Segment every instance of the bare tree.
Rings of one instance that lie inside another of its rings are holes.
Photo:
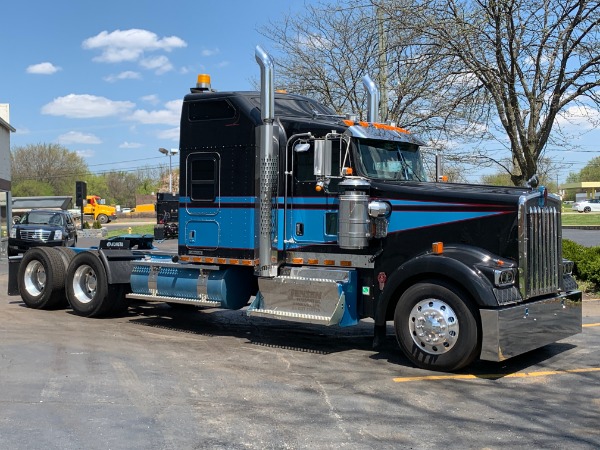
[[[310,96],[332,107],[339,113],[355,113],[363,120],[366,116],[366,97],[362,84],[362,77],[367,74],[378,81],[382,95],[381,120],[393,122],[414,132],[430,142],[432,147],[439,148],[452,138],[474,133],[479,136],[479,129],[472,127],[473,117],[482,115],[473,106],[477,103],[479,108],[488,104],[485,93],[474,76],[469,79],[441,68],[436,57],[430,53],[414,23],[416,19],[413,0],[407,0],[391,2],[373,2],[369,0],[357,0],[346,4],[326,3],[305,6],[304,14],[286,17],[263,28],[262,33],[276,44],[281,51],[275,61],[278,67],[277,83],[290,91]]]
[[[414,10],[421,16],[415,22],[430,49],[429,56],[446,62],[442,66],[448,68],[454,67],[453,72],[458,76],[475,78],[478,86],[490,96],[495,112],[478,120],[487,126],[490,134],[509,149],[514,169],[511,174],[512,183],[519,185],[538,171],[538,165],[548,141],[561,138],[561,131],[555,124],[561,114],[569,115],[568,107],[578,107],[585,112],[587,108],[597,109],[600,105],[600,47],[599,43],[600,3],[596,0],[545,0],[537,3],[527,0],[432,0]],[[396,11],[396,2],[385,2],[391,11]],[[509,165],[505,165],[505,170],[511,170]]]

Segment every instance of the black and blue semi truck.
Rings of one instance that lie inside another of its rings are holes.
[[[461,369],[478,358],[498,362],[581,332],[583,298],[571,274],[573,263],[562,258],[561,201],[541,186],[505,187],[428,182],[420,151],[423,142],[404,129],[378,121],[378,90],[368,76],[363,80],[368,94],[368,121],[339,116],[329,108],[306,97],[274,91],[273,59],[258,46],[255,55],[261,70],[261,92],[217,92],[211,89],[209,76],[199,75],[197,85],[184,98],[181,115],[178,252],[172,254],[154,249],[149,236],[103,241],[98,249],[33,249],[9,261],[9,292],[33,308],[49,308],[64,304],[81,316],[103,316],[125,309],[130,299],[231,309],[247,308],[247,315],[303,323],[342,327],[356,325],[362,319],[372,318],[375,346],[386,336],[386,324],[392,320],[400,349],[419,368],[449,371]]]

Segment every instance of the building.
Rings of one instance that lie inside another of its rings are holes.
[[[0,236],[2,245],[7,235],[10,222],[8,219],[10,217],[11,197],[11,172],[10,149],[10,133],[16,131],[9,123],[9,104],[0,104]]]

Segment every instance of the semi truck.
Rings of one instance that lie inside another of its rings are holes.
[[[307,324],[342,327],[352,326],[367,318],[373,323],[373,344],[376,349],[387,337],[387,324],[392,324],[400,349],[414,365],[428,370],[456,371],[477,360],[501,361],[582,332],[582,296],[572,275],[573,263],[562,258],[561,201],[543,186],[505,187],[428,182],[421,153],[422,141],[405,129],[378,121],[378,88],[367,75],[364,80],[369,105],[365,122],[341,115],[308,97],[275,91],[273,59],[259,46],[254,53],[261,72],[260,92],[219,92],[212,89],[208,75],[199,75],[197,84],[183,99],[180,128],[179,234],[176,253],[155,250],[149,236],[128,236],[102,241],[98,249],[75,249],[72,253],[50,249],[33,249],[9,263],[9,294],[20,295],[29,308],[71,307],[75,314],[91,317],[115,314],[127,307],[128,300],[190,305],[206,308],[245,309],[249,316]]]

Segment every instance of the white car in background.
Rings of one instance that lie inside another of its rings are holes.
[[[600,199],[589,199],[575,202],[572,206],[572,210],[585,213],[592,212],[600,212]]]

